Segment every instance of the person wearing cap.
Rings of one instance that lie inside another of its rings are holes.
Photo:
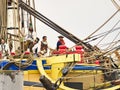
[[[56,49],[58,50],[60,45],[65,45],[65,43],[63,39],[65,37],[61,36],[58,36],[59,40],[57,41],[57,45]]]

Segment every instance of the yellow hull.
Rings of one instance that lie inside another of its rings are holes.
[[[83,89],[92,90],[96,90],[91,87],[97,86],[95,87],[104,87],[107,89],[101,89],[104,90],[115,90],[120,88],[120,85],[117,85],[110,88],[106,88],[111,85],[110,84],[109,82],[103,83],[104,81],[104,77],[101,71],[97,71],[97,74],[96,71],[90,70],[84,70],[74,71],[74,70],[72,71],[65,77],[66,79],[64,82],[82,82],[83,84]],[[25,81],[40,82],[39,80],[40,78],[40,74],[38,70],[30,70],[28,71],[24,71],[24,79]],[[24,90],[46,90],[45,88],[41,87],[25,86],[24,85]],[[51,74],[50,70],[47,70],[46,72],[50,77],[51,75]],[[70,77],[74,77],[75,78],[68,79]]]
[[[36,64],[38,69],[36,70],[32,70],[24,71],[24,80],[27,81],[36,82],[40,82],[39,80],[41,75],[45,75],[45,77],[49,79],[52,83],[55,83],[59,77],[61,77],[62,72],[61,72],[65,65],[65,61],[67,63],[75,61],[80,60],[79,55],[77,54],[73,55],[75,56],[71,55],[68,55],[66,59],[66,55],[60,56],[56,56],[43,59],[45,58],[36,58],[35,61],[36,59]],[[72,70],[67,74],[68,75],[64,77],[64,82],[78,82],[82,83],[83,89],[87,89],[88,90],[95,87],[99,84],[100,84],[99,86],[103,86],[102,85],[101,83],[105,82],[104,81],[104,76],[102,70]],[[26,86],[25,85],[24,90],[45,90],[45,88],[36,87],[30,86]],[[75,89],[64,86],[63,83],[59,86],[59,89],[57,90],[75,90]],[[42,62],[42,60],[46,60],[46,64],[43,65],[45,66],[52,65],[50,70],[44,70]]]
[[[94,72],[96,71],[86,70],[80,70],[82,71],[78,70],[80,71],[72,71],[64,78],[66,78],[65,82],[82,82],[83,84],[83,89],[87,89],[92,86],[95,84],[93,83],[101,84],[99,83],[103,83],[104,79],[103,75],[101,75],[101,71],[98,71],[98,73]],[[31,70],[29,71],[25,71],[24,74],[24,80],[27,81],[40,82],[39,79],[40,79],[40,75],[39,71],[35,70]],[[24,90],[45,90],[45,88],[36,87],[30,86],[24,86]],[[49,69],[48,71],[45,72],[50,76],[51,76]],[[67,79],[70,77],[75,77],[72,79]],[[96,73],[97,77],[94,77],[93,75],[95,75]],[[76,76],[80,76],[76,78],[75,79]],[[100,75],[97,75],[98,74]],[[92,77],[91,76],[92,74]]]
[[[24,90],[47,90],[44,88],[38,87],[40,88],[36,87],[24,86]]]
[[[35,70],[31,71],[32,70],[28,71],[24,71],[24,80],[27,81],[40,82],[39,80],[40,76],[40,75],[39,71]],[[24,90],[46,90],[44,88],[40,87],[26,86],[24,86]]]

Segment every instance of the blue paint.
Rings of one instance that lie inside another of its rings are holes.
[[[80,65],[75,65],[73,68],[73,70],[97,70],[101,68],[98,66],[94,66]],[[30,65],[23,70],[38,70],[36,60],[34,60],[31,65]],[[0,67],[1,69],[10,62],[6,60],[2,61],[0,61]],[[13,64],[9,66],[11,67],[8,68],[8,70],[20,70],[20,68]],[[44,69],[47,70],[51,69],[51,66],[44,66]],[[46,64],[46,60],[43,60],[42,63],[43,65]],[[24,63],[25,61],[24,60],[20,63]]]

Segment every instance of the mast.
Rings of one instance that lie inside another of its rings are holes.
[[[7,6],[7,0],[1,0],[0,3],[0,38],[2,38],[6,39],[5,36],[6,38],[6,34],[7,24],[7,17],[6,19],[7,13],[7,8],[6,10]]]
[[[18,7],[18,0],[7,0],[7,28],[8,40],[12,41],[10,40],[12,40],[13,44],[13,51],[17,50],[19,46],[20,48],[21,46],[21,42],[23,42],[25,36],[28,32],[29,25],[28,24],[29,19],[30,21],[29,14],[27,12],[22,9]],[[34,1],[31,3],[31,0],[24,0],[24,2],[28,3],[29,1],[30,5],[31,7]],[[35,24],[34,26],[35,29]],[[33,22],[35,23],[35,21]]]
[[[18,6],[13,2],[17,2],[17,0],[8,0],[7,11],[7,32],[9,33],[8,38],[8,40],[12,41],[13,49],[14,52],[19,46],[18,37],[14,37],[13,35],[18,35],[19,31],[19,21],[18,17],[19,19],[18,14]]]

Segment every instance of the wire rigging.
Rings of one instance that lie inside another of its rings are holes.
[[[99,43],[100,45],[100,43],[104,38],[108,36],[108,34],[112,31],[108,31],[108,33],[106,33],[102,39],[96,44],[97,47]],[[113,29],[117,26],[120,21],[120,20],[111,28]]]
[[[88,39],[94,34],[98,31],[111,20],[119,11],[118,9],[111,17],[107,20],[98,28],[91,34],[86,38],[83,40],[87,40]]]
[[[118,42],[115,43],[111,43],[106,49],[106,50],[111,48],[115,46],[117,43]],[[115,41],[120,34],[120,32],[119,32],[112,41],[113,42]]]
[[[120,27],[116,27],[118,28],[110,29],[109,31],[103,32],[93,36],[86,40],[84,41],[86,42],[90,42],[98,39],[102,37],[108,33],[110,32],[110,33],[120,30]]]

